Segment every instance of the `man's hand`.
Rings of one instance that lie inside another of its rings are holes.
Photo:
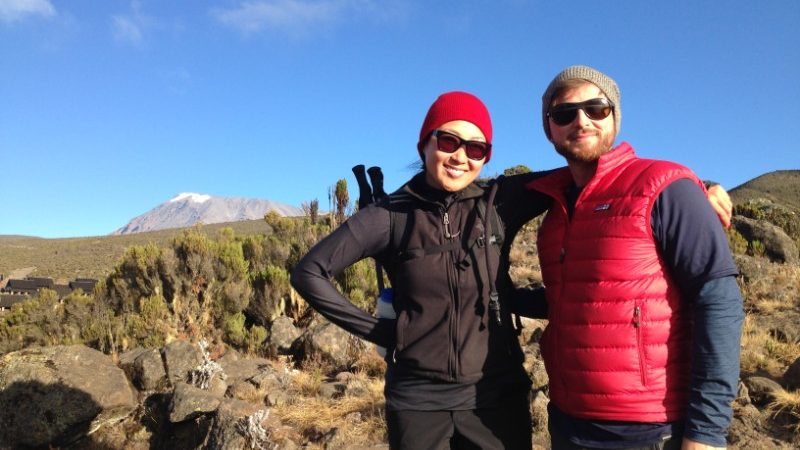
[[[714,447],[710,445],[705,444],[696,442],[688,439],[689,438],[683,438],[682,443],[681,450],[723,450],[727,447]]]
[[[718,216],[720,221],[726,229],[731,227],[732,206],[732,202],[726,190],[721,185],[717,184],[712,186],[707,189],[708,193],[708,199],[712,207]]]

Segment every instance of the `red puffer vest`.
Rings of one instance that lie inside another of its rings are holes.
[[[691,330],[689,305],[683,302],[657,250],[650,223],[652,205],[662,190],[675,179],[690,178],[703,185],[690,170],[674,163],[637,158],[631,145],[623,143],[600,158],[596,174],[584,188],[576,202],[572,218],[568,218],[565,194],[572,182],[571,174],[566,168],[531,183],[529,187],[552,196],[555,200],[538,233],[538,248],[549,308],[549,324],[541,341],[543,357],[549,377],[551,399],[563,413],[580,418],[645,422],[678,421],[684,414],[688,394]]]

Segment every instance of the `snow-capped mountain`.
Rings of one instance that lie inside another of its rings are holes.
[[[175,228],[191,226],[199,222],[206,224],[258,219],[262,218],[268,211],[273,210],[283,216],[298,216],[303,214],[300,208],[268,200],[255,199],[236,197],[216,197],[208,195],[195,193],[181,193],[176,196],[145,213],[133,219],[124,226],[112,233],[116,235],[120,235],[171,228]]]

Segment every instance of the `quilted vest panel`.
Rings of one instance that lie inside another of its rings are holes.
[[[674,163],[637,158],[629,145],[624,143],[601,158],[596,175],[582,190],[570,220],[567,214],[565,192],[572,180],[567,168],[535,182],[530,186],[550,195],[556,200],[539,230],[538,247],[549,308],[549,324],[542,339],[543,357],[549,374],[551,399],[560,410],[572,416],[591,419],[660,422],[678,420],[683,416],[688,392],[691,333],[689,305],[681,300],[678,288],[671,281],[666,267],[657,250],[650,223],[653,204],[661,191],[674,180],[687,177],[703,185],[691,171]]]

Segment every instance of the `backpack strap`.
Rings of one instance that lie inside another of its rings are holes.
[[[499,223],[499,219],[496,211],[494,207],[494,201],[499,183],[496,179],[490,186],[488,197],[485,204],[480,200],[478,207],[479,213],[482,205],[484,208],[484,251],[487,274],[490,289],[489,298],[489,310],[498,326],[502,326],[502,318],[500,308],[499,295],[497,291],[495,278],[497,270],[492,264],[492,259],[489,252],[492,242],[502,246],[502,242],[497,242],[497,237],[492,233],[496,229],[503,234],[503,228]],[[487,213],[496,219],[486,218]]]

